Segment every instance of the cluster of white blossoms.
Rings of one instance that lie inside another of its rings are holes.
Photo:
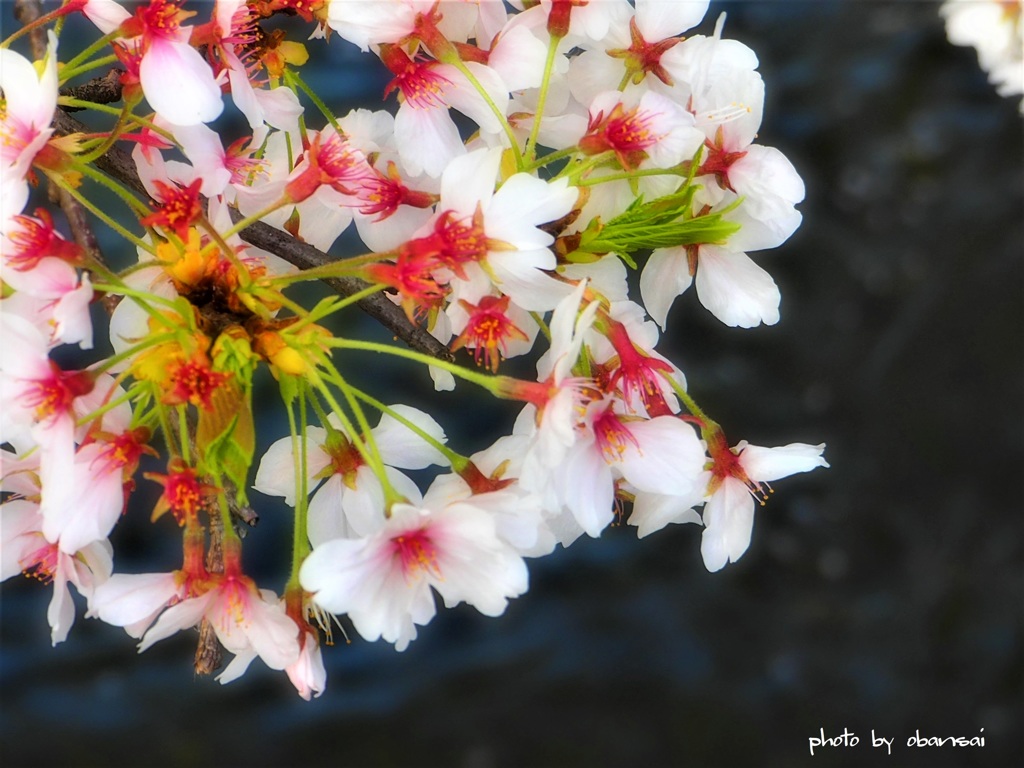
[[[979,62],[1000,95],[1009,96],[1024,94],[1024,0],[946,0],[939,9],[945,20],[948,40],[956,45],[974,47],[977,51]],[[1020,111],[1024,115],[1024,98],[1020,105]]]
[[[645,536],[675,522],[702,526],[701,556],[711,572],[739,559],[749,547],[755,512],[776,479],[824,466],[823,445],[793,444],[771,449],[731,440],[691,397],[681,370],[655,350],[674,303],[694,283],[696,299],[724,325],[746,328],[779,322],[780,290],[751,254],[778,247],[800,226],[804,183],[780,150],[757,143],[765,91],[753,50],[723,36],[723,19],[700,34],[708,2],[542,0],[534,2],[395,0],[223,0],[186,10],[180,0],[151,0],[130,8],[112,0],[67,0],[38,26],[83,12],[104,36],[58,67],[58,35],[35,64],[3,44],[2,335],[2,578],[24,571],[54,585],[49,617],[54,644],[65,639],[76,614],[68,583],[88,601],[88,615],[126,629],[144,649],[178,631],[202,624],[234,657],[218,679],[232,681],[257,657],[289,678],[307,700],[326,686],[321,650],[334,616],[346,616],[360,636],[405,648],[436,612],[436,596],[495,617],[529,588],[526,560],[601,534],[618,519]],[[509,431],[462,455],[432,416],[408,405],[386,403],[350,379],[372,353],[402,357],[439,391],[475,386],[522,406]],[[266,19],[298,16],[320,46],[356,44],[389,73],[397,110],[335,115],[297,74],[310,52]],[[181,531],[182,566],[168,573],[114,574],[110,537],[137,486],[140,463],[159,459],[166,471],[142,473],[164,489],[152,516],[155,530]],[[246,576],[237,526],[252,488],[294,506],[293,565],[279,596]],[[75,242],[64,236],[45,207],[26,214],[31,185],[43,179],[124,238],[139,258],[118,270],[102,260],[69,214]],[[270,371],[291,430],[257,457],[252,382]],[[332,327],[333,315],[371,301],[411,348],[350,338]],[[91,302],[119,297],[104,330],[114,351],[79,371],[62,368],[52,352],[65,344],[92,350]],[[248,133],[227,144],[208,124],[225,110],[225,92],[247,121]],[[286,294],[294,283],[323,278],[345,290],[308,308]],[[112,120],[110,131],[69,130],[62,108],[87,109]],[[109,65],[112,53],[120,63],[113,98],[81,81]],[[504,359],[536,353],[536,378],[520,379],[501,374]],[[366,248],[358,255],[326,254],[350,226]],[[124,207],[116,216],[89,198],[99,189],[114,192]],[[427,488],[406,472],[444,467]],[[631,298],[627,274],[639,269],[639,302]]]

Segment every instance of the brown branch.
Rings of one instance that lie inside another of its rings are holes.
[[[387,328],[411,348],[422,353],[445,360],[455,359],[449,349],[422,328],[410,322],[403,310],[380,293],[376,293],[357,301],[360,308]],[[308,269],[337,261],[328,254],[262,222],[258,222],[245,228],[239,233],[242,239],[257,247],[279,256],[300,269]],[[97,167],[141,195],[149,196],[138,175],[134,162],[129,154],[118,147],[113,147],[94,162]],[[356,278],[331,278],[323,281],[342,296],[350,296],[369,287],[369,283]],[[56,133],[63,135],[79,132],[87,132],[88,128],[62,110],[55,112],[53,124]],[[233,219],[238,222],[243,216],[234,209],[230,209]]]
[[[106,75],[94,78],[86,83],[77,86],[60,89],[59,95],[98,104],[109,104],[122,100],[122,88],[121,77],[125,71],[115,68],[109,71]],[[76,107],[66,106],[62,108],[68,112],[81,111],[85,107]]]
[[[15,0],[13,13],[17,21],[26,26],[36,21],[42,14],[42,8],[40,0]],[[44,58],[47,46],[47,40],[44,28],[38,27],[28,33],[33,56],[37,60]]]
[[[362,309],[391,331],[411,348],[422,353],[450,361],[454,359],[449,349],[420,327],[410,323],[403,310],[378,292],[356,302]],[[275,254],[301,269],[307,269],[331,263],[337,260],[318,249],[264,223],[258,222],[241,230],[240,236],[252,245]],[[325,278],[323,281],[342,296],[349,296],[366,289],[371,285],[360,279],[352,277]],[[243,218],[240,212],[231,208],[232,219],[236,222]]]

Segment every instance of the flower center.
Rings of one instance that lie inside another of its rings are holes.
[[[461,299],[460,304],[470,315],[468,323],[463,331],[452,344],[451,348],[454,352],[464,346],[474,348],[474,361],[480,366],[482,357],[488,368],[493,372],[497,371],[502,356],[507,357],[507,344],[510,339],[528,340],[528,336],[508,318],[506,313],[510,302],[509,297],[484,296],[476,306]]]
[[[27,555],[21,562],[23,572],[25,576],[34,578],[44,584],[48,584],[52,582],[58,566],[59,551],[58,545],[46,542],[43,546]]]
[[[441,579],[441,574],[438,563],[436,548],[429,536],[424,530],[420,529],[404,533],[391,539],[395,554],[399,557],[404,575],[409,579],[416,576],[420,570]]]
[[[396,45],[382,45],[380,54],[383,62],[396,75],[385,90],[385,97],[393,90],[398,89],[406,103],[416,109],[434,109],[446,106],[443,98],[446,88],[452,85],[451,81],[435,71],[435,62],[414,61]]]
[[[640,450],[639,443],[626,426],[612,410],[610,404],[594,422],[594,431],[596,440],[606,461],[609,462],[621,460],[630,443],[638,450]]]

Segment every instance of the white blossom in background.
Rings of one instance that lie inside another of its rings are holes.
[[[980,66],[988,73],[989,80],[1001,96],[1012,96],[1024,93],[1024,4],[1019,0],[945,0],[939,11],[945,19],[947,35],[950,42],[956,45],[974,47],[977,51]],[[1020,105],[1020,111],[1024,115],[1024,98]]]

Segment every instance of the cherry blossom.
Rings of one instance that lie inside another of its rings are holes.
[[[362,539],[334,539],[317,547],[302,566],[300,577],[304,588],[313,593],[314,602],[329,612],[348,615],[359,634],[371,641],[382,637],[402,652],[416,636],[416,625],[424,625],[432,619],[436,610],[431,587],[440,594],[448,608],[465,601],[487,616],[502,615],[509,599],[525,593],[528,583],[527,569],[520,556],[498,537],[492,516],[469,501],[451,503],[438,508],[420,508],[406,504],[395,504],[383,528],[373,535]]]
[[[349,435],[339,429],[337,418],[329,419],[331,431],[313,426],[307,428],[306,441],[307,446],[306,463],[308,488],[313,492],[308,511],[309,537],[314,546],[337,537],[355,538],[372,534],[384,524],[384,492],[381,481],[365,461]],[[433,464],[445,464],[445,458],[395,417],[407,420],[439,442],[447,440],[440,425],[426,413],[406,405],[390,405],[370,435],[384,464],[388,482],[408,498],[419,500],[420,493],[414,482],[397,469],[421,469]],[[253,487],[265,494],[283,496],[287,504],[295,505],[297,493],[292,437],[274,442],[261,460]]]
[[[209,122],[217,118],[223,109],[220,88],[209,66],[196,49],[189,44],[191,28],[181,23],[193,14],[182,11],[178,0],[150,0],[148,5],[137,8],[134,16],[121,25],[130,37],[125,43],[130,49],[141,53],[139,76],[144,94],[155,111],[170,122],[177,125],[190,125]]]
[[[110,576],[112,568],[112,548],[107,540],[96,541],[71,554],[61,551],[57,543],[48,540],[42,531],[43,518],[39,506],[30,500],[14,499],[0,506],[0,582],[22,572],[46,584],[53,583],[53,595],[47,611],[53,645],[63,642],[67,637],[75,617],[75,608],[68,585],[74,585],[77,591],[88,598],[96,587],[101,584]]]
[[[718,571],[729,562],[736,562],[748,548],[751,537],[756,499],[763,502],[767,483],[794,474],[829,466],[822,456],[824,444],[816,446],[798,443],[776,448],[767,448],[750,445],[744,440],[729,450],[720,434],[708,445],[713,463],[707,485],[707,499],[703,513],[704,532],[702,538],[701,553],[708,571]]]
[[[0,49],[0,88],[5,96],[0,117],[0,162],[3,168],[2,179],[3,219],[0,223],[0,231],[7,231],[7,220],[23,210],[29,195],[28,175],[33,161],[46,144],[52,134],[50,125],[57,102],[57,40],[51,31],[48,37],[47,53],[40,71],[30,61],[8,48]]]

